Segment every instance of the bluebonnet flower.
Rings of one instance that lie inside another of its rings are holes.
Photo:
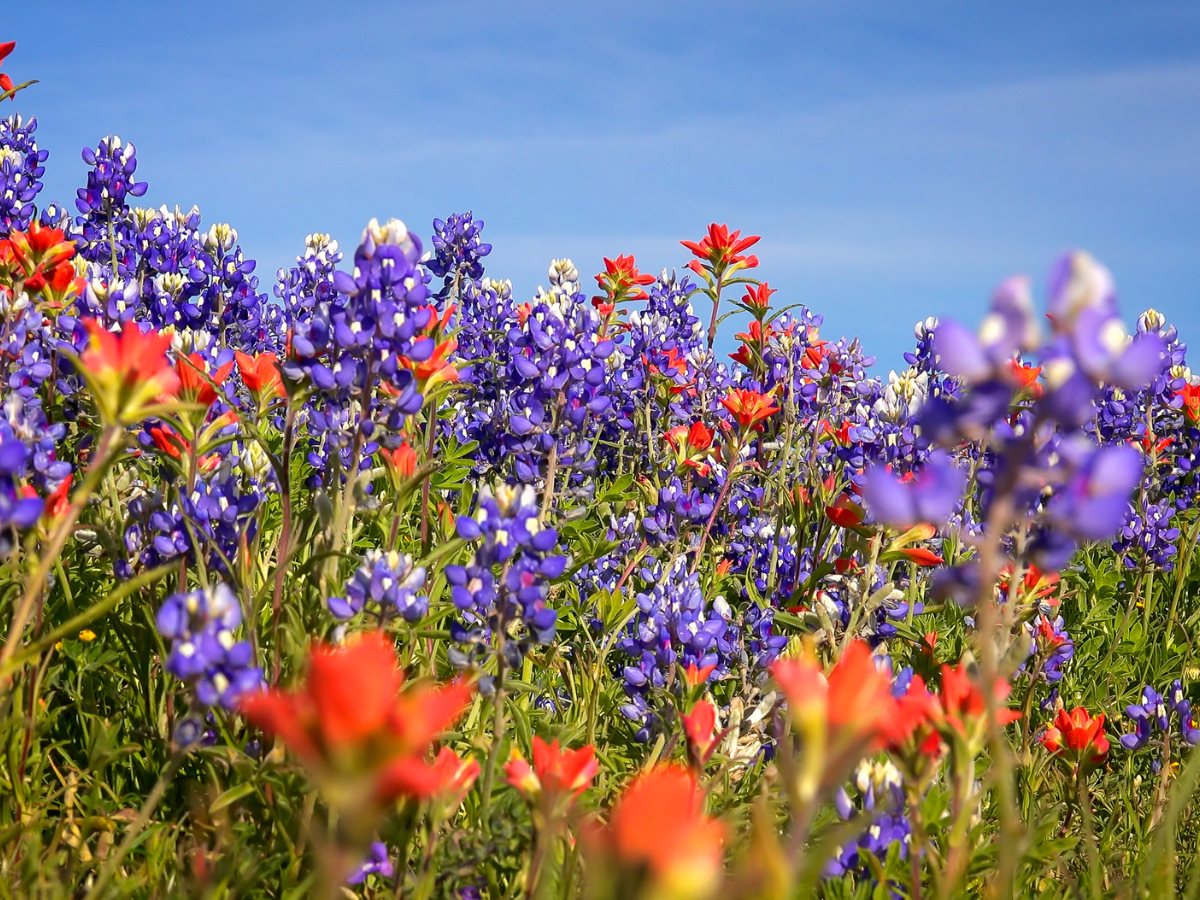
[[[461,444],[474,443],[474,473],[485,480],[494,477],[507,454],[502,437],[507,431],[509,387],[507,373],[511,364],[512,348],[507,337],[508,330],[516,321],[510,281],[480,280],[463,283],[459,301],[456,361],[464,366],[460,371],[461,390],[452,415],[453,432]]]
[[[198,480],[192,490],[169,502],[159,493],[137,496],[128,503],[129,522],[124,533],[124,544],[129,557],[113,563],[118,578],[131,578],[137,565],[147,570],[175,558],[195,559],[198,553],[211,570],[226,573],[245,541],[253,541],[257,528],[256,511],[262,499],[262,487],[252,482],[245,483],[234,467],[240,460],[231,456],[224,459],[216,471],[203,480]]]
[[[826,863],[824,873],[826,877],[838,877],[851,871],[871,876],[873,871],[862,855],[868,853],[880,862],[895,847],[901,860],[907,858],[911,829],[904,811],[903,782],[899,772],[890,761],[874,762],[862,760],[855,774],[856,800],[844,788],[840,788],[835,798],[835,808],[842,821],[849,821],[857,813],[865,817],[865,827],[852,842],[842,845]]]
[[[338,619],[348,619],[361,612],[368,601],[381,606],[380,615],[386,615],[387,607],[394,608],[401,618],[410,623],[420,620],[428,612],[428,598],[417,593],[424,586],[426,575],[425,567],[414,567],[411,555],[375,549],[366,553],[362,564],[345,584],[345,597],[331,597],[326,602],[332,614]]]
[[[148,187],[146,182],[136,182],[133,177],[137,167],[136,150],[132,143],[123,143],[118,136],[108,136],[102,140],[95,150],[86,147],[82,153],[83,160],[90,166],[87,185],[78,191],[76,205],[81,214],[107,213],[124,205],[126,196],[141,197]]]
[[[733,612],[722,598],[710,604],[705,601],[697,573],[688,571],[686,558],[680,557],[669,566],[661,564],[641,570],[640,578],[648,587],[636,595],[637,613],[615,645],[630,659],[623,671],[627,700],[620,711],[638,726],[636,738],[646,740],[657,717],[652,706],[652,691],[666,686],[677,664],[684,667],[695,665],[699,670],[714,664],[718,676],[728,672],[736,651],[737,628],[732,624]]]
[[[1134,731],[1119,736],[1120,743],[1126,750],[1137,751],[1152,743],[1162,746],[1167,739],[1174,736],[1190,747],[1200,744],[1200,725],[1193,714],[1190,703],[1186,698],[1180,680],[1175,680],[1163,695],[1148,685],[1143,688],[1139,703],[1126,706],[1126,713],[1134,725]],[[1161,757],[1151,761],[1152,771],[1159,772],[1162,762]],[[1153,739],[1156,734],[1163,735],[1157,740]]]
[[[432,275],[445,278],[442,296],[447,297],[455,279],[477,281],[483,276],[484,270],[481,260],[491,252],[491,245],[483,242],[481,238],[484,222],[473,218],[472,212],[450,215],[447,220],[433,219],[434,234],[432,240],[434,255],[426,264]]]
[[[1137,503],[1113,545],[1114,549],[1121,553],[1125,568],[1137,569],[1144,561],[1165,571],[1171,571],[1181,530],[1173,525],[1176,509],[1167,499],[1154,503],[1144,500]]]
[[[357,885],[363,883],[369,874],[377,874],[386,879],[394,877],[394,866],[389,857],[388,849],[384,843],[377,841],[372,843],[367,855],[347,879],[346,883],[350,885]]]
[[[394,432],[401,430],[406,418],[420,411],[424,400],[408,365],[429,359],[435,343],[425,332],[434,314],[426,281],[430,277],[415,266],[421,254],[420,240],[395,219],[382,226],[374,219],[368,225],[354,257],[353,274],[338,270],[327,276],[317,262],[328,265],[336,254],[329,245],[316,250],[314,259],[280,292],[293,297],[291,351],[281,370],[291,381],[306,382],[321,396],[309,415],[308,425],[315,452],[309,456],[319,479],[324,480],[334,450],[343,453],[338,470],[343,473],[369,466],[369,457],[379,445],[367,446],[380,422]],[[388,399],[381,405],[375,394],[382,387]],[[334,289],[330,294],[323,279],[330,278]]]
[[[559,577],[565,569],[567,557],[554,552],[559,544],[556,530],[541,526],[536,494],[532,487],[500,485],[493,490],[481,491],[475,516],[460,516],[457,521],[457,535],[467,541],[479,541],[470,565],[448,565],[444,570],[453,602],[463,621],[452,624],[452,637],[459,642],[476,643],[499,630],[506,630],[510,622],[523,622],[526,634],[504,644],[515,665],[534,641],[545,644],[554,638],[558,613],[547,604],[548,580]]]
[[[542,464],[554,451],[558,468],[569,474],[587,474],[595,469],[593,449],[595,417],[605,415],[613,405],[607,389],[609,367],[606,361],[614,354],[616,342],[602,333],[602,319],[580,289],[577,270],[569,260],[556,260],[550,270],[550,290],[540,289],[534,300],[518,312],[517,320],[507,333],[512,352],[508,373],[508,432],[504,437],[506,449],[513,455],[514,473],[519,481],[532,481],[542,476]]]
[[[262,671],[253,665],[253,649],[249,643],[235,639],[234,632],[242,623],[241,605],[228,586],[222,583],[212,588],[174,594],[168,597],[158,611],[156,621],[159,631],[172,645],[165,664],[166,670],[195,689],[196,700],[204,706],[217,706],[232,710],[246,693],[260,689],[263,684]]]
[[[333,274],[343,257],[338,247],[338,243],[327,234],[315,233],[306,236],[304,254],[296,259],[296,265],[288,269],[278,269],[274,294],[281,302],[291,320],[305,320],[319,304],[329,302],[334,296]]]
[[[17,533],[33,526],[42,513],[43,501],[37,496],[27,496],[22,489],[21,483],[30,453],[26,445],[5,429],[0,428],[0,558],[7,556],[17,541]]]
[[[24,231],[29,228],[35,209],[35,200],[43,185],[40,179],[44,174],[48,151],[38,148],[35,135],[37,124],[36,117],[25,121],[18,114],[0,120],[0,238],[4,238],[13,230]]]
[[[913,480],[906,483],[899,481],[884,469],[877,466],[869,469],[863,480],[863,495],[868,507],[877,520],[893,527],[903,529],[925,522],[936,524],[944,523],[959,505],[966,482],[965,473],[946,454],[939,452],[928,457],[925,465]]]

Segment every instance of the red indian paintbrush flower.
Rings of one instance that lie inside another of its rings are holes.
[[[618,800],[612,812],[608,829],[590,832],[589,842],[610,872],[611,867],[640,882],[637,886],[623,878],[620,882],[631,892],[625,896],[680,897],[699,898],[709,896],[720,883],[725,828],[704,813],[704,796],[691,772],[677,765],[661,765],[638,776]]]
[[[119,335],[110,332],[96,319],[85,319],[82,323],[92,337],[89,345],[80,358],[80,371],[88,382],[103,420],[108,424],[130,425],[156,412],[153,404],[175,396],[181,382],[165,353],[171,342],[170,337],[152,330],[143,333],[136,324],[128,323]]]
[[[168,425],[164,424],[150,426],[149,431],[152,441],[158,450],[175,459],[180,459],[182,454],[190,453],[190,443],[176,431]]]
[[[825,512],[827,517],[837,526],[848,529],[857,527],[862,525],[864,516],[862,508],[851,500],[848,496],[843,494],[837,498],[834,503],[826,507]]]
[[[562,800],[572,800],[586,789],[599,770],[593,745],[589,745],[573,750],[562,750],[557,740],[548,744],[536,735],[532,741],[533,763],[532,768],[514,747],[510,761],[505,765],[506,778],[531,804],[544,800],[551,810]]]
[[[689,749],[689,757],[697,768],[702,767],[708,760],[716,748],[717,743],[716,726],[716,709],[710,701],[703,699],[697,702],[689,714],[680,716]]]
[[[688,241],[680,241],[681,245],[690,250],[697,259],[690,266],[696,270],[700,269],[700,260],[704,261],[714,268],[731,268],[736,267],[746,269],[758,267],[758,258],[752,255],[744,256],[742,252],[757,243],[761,239],[758,235],[741,238],[740,230],[730,232],[727,225],[713,223],[709,226],[707,235],[698,242]]]
[[[696,687],[706,683],[716,668],[716,664],[710,664],[703,667],[697,667],[694,663],[688,665],[685,671],[685,679],[687,684],[691,687]]]
[[[770,305],[770,297],[778,290],[769,288],[767,281],[755,286],[747,286],[745,295],[741,299],[742,304],[760,313],[766,312]]]
[[[12,90],[14,85],[9,76],[4,73],[0,73],[0,94],[6,93]],[[15,48],[16,44],[15,40],[3,43],[0,43],[0,64]],[[15,94],[11,99],[15,100]]]
[[[52,301],[62,301],[81,291],[84,281],[77,273],[71,261],[75,254],[75,246],[62,230],[44,227],[34,220],[27,232],[12,231],[6,240],[0,240],[0,268],[10,268],[13,276],[23,281],[26,289],[31,292],[42,292]]]
[[[763,422],[780,409],[773,402],[773,397],[771,393],[764,394],[748,389],[731,388],[725,398],[721,399],[721,404],[733,417],[742,430],[761,430]]]
[[[982,746],[987,733],[987,702],[981,686],[968,670],[965,664],[960,663],[957,667],[942,666],[942,683],[937,705],[933,712],[932,721],[944,735],[963,737],[974,750]],[[1009,695],[1011,687],[1004,679],[997,677],[993,685],[993,696],[996,707],[996,727],[1003,727],[1021,718],[1021,713],[1002,705]]]
[[[474,759],[461,759],[451,748],[442,746],[431,767],[438,781],[433,795],[456,809],[470,790],[481,771],[479,763]]]
[[[1200,424],[1200,384],[1188,384],[1176,392],[1176,396],[1182,397],[1183,403],[1183,410],[1188,421],[1192,424]]]
[[[405,442],[393,450],[381,448],[379,452],[390,473],[395,477],[401,479],[412,478],[416,470],[416,453],[409,443]]]
[[[791,717],[807,735],[825,734],[829,746],[858,747],[863,750],[878,747],[897,737],[907,724],[898,717],[897,703],[891,694],[890,679],[879,670],[875,663],[870,648],[863,642],[857,640],[850,644],[827,678],[814,659],[780,659],[771,667],[772,674],[784,692]]]
[[[708,428],[701,422],[697,421],[690,426],[676,426],[664,434],[663,438],[675,452],[677,466],[695,469],[702,476],[708,475],[712,468],[702,459],[706,452],[711,448],[714,436],[713,430]]]
[[[210,372],[206,361],[200,354],[194,353],[187,356],[179,356],[176,365],[176,371],[179,381],[179,396],[183,399],[199,403],[205,406],[210,406],[218,399],[218,393],[216,388],[222,385],[232,370],[233,362],[227,363]]]
[[[944,558],[930,550],[923,548],[910,547],[908,548],[902,548],[896,551],[918,566],[927,567],[940,565],[944,562]]]
[[[604,257],[605,271],[594,277],[604,294],[592,298],[592,303],[606,315],[612,312],[618,303],[631,300],[639,301],[648,299],[648,294],[641,288],[654,282],[654,276],[638,272],[634,255],[623,255],[614,260]]]
[[[281,398],[286,395],[278,365],[278,358],[274,352],[265,352],[253,357],[238,350],[235,354],[235,360],[244,384],[257,398],[273,392]]]
[[[1052,726],[1047,729],[1041,740],[1048,751],[1072,765],[1076,771],[1087,771],[1102,764],[1107,758],[1109,743],[1104,731],[1105,716],[1102,712],[1093,717],[1085,708],[1077,707],[1068,713],[1066,709],[1059,710]]]
[[[403,674],[399,669],[394,647],[381,632],[369,632],[338,648],[319,645],[311,651],[306,682],[297,691],[272,690],[246,698],[240,707],[248,719],[279,738],[304,762],[335,803],[354,804],[370,803],[385,804],[398,796],[429,797],[444,783],[444,774],[425,761],[425,755],[435,737],[460,715],[474,688],[469,683],[456,682],[443,686],[416,686],[402,692]]]

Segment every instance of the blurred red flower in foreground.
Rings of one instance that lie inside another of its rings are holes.
[[[594,829],[587,835],[589,844],[605,864],[602,870],[604,875],[617,881],[611,895],[623,897],[639,896],[700,898],[711,894],[720,882],[725,829],[720,823],[704,814],[704,796],[691,772],[677,765],[661,765],[638,776],[616,803],[607,829]]]
[[[814,727],[825,732],[830,745],[876,747],[901,737],[915,724],[907,721],[891,693],[891,680],[878,668],[868,645],[857,639],[849,645],[827,677],[814,659],[780,659],[772,666],[772,674],[787,698],[789,713],[807,734]]]
[[[382,633],[370,632],[337,649],[320,644],[311,651],[306,682],[296,691],[273,690],[247,697],[240,706],[248,719],[279,738],[305,763],[328,792],[334,790],[348,803],[375,802],[384,804],[399,796],[429,797],[443,790],[451,773],[444,761],[440,766],[430,765],[424,758],[434,738],[460,715],[474,688],[470,683],[456,682],[443,686],[417,686],[401,692],[403,679],[392,644]]]

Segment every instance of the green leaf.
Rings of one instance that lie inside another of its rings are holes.
[[[251,782],[247,782],[228,789],[215,799],[209,807],[210,814],[215,813],[231,805],[241,799],[256,792],[256,786]]]

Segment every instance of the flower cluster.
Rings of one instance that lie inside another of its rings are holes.
[[[414,566],[411,555],[391,551],[371,550],[365,555],[363,563],[345,584],[345,597],[330,597],[327,602],[331,613],[338,619],[348,619],[362,612],[368,601],[377,605],[382,618],[392,609],[404,620],[411,623],[422,619],[428,610],[428,598],[417,594],[425,584],[426,572],[424,567]]]
[[[228,585],[221,583],[212,588],[170,595],[156,613],[156,623],[161,636],[172,644],[164,666],[171,674],[193,687],[197,701],[204,706],[219,706],[228,710],[235,709],[244,696],[260,689],[263,683],[263,670],[253,665],[254,653],[250,642],[237,640],[234,633],[242,624],[242,606]]]

